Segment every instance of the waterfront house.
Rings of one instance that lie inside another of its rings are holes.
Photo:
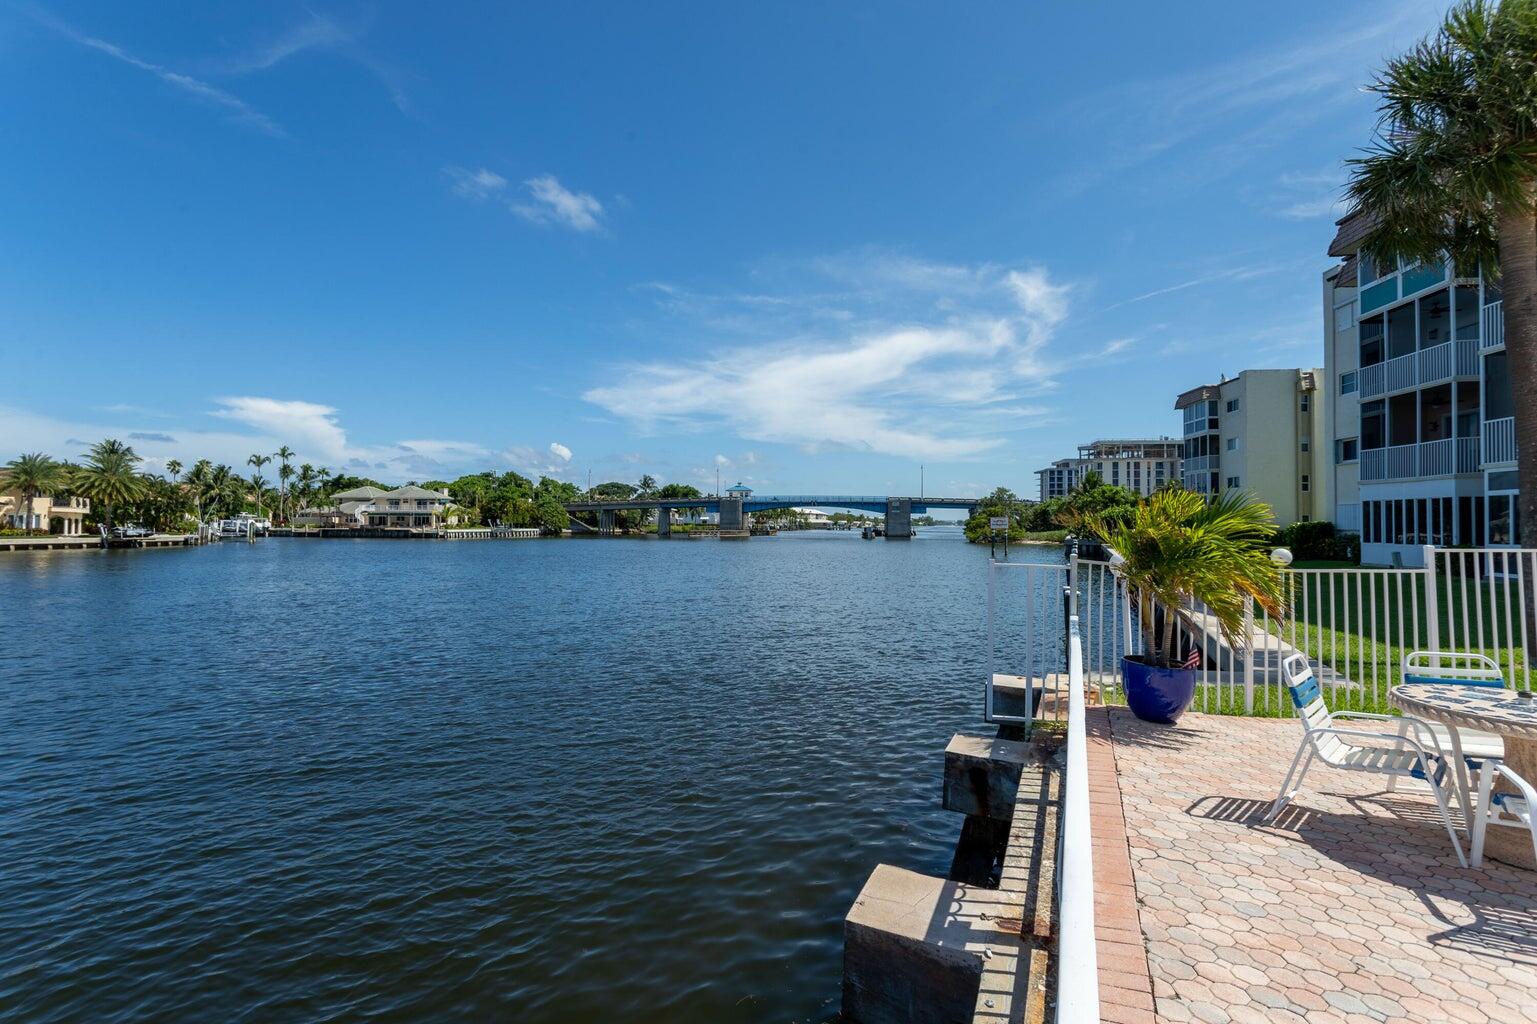
[[[361,501],[346,501],[336,505],[302,509],[293,516],[293,524],[298,527],[346,528],[366,525],[366,512],[373,507],[371,502]]]
[[[366,513],[368,527],[424,529],[437,529],[452,523],[456,518],[448,513],[453,501],[446,490],[436,491],[413,485],[382,492],[373,499],[372,506]]]
[[[25,502],[20,493],[8,490],[5,479],[0,476],[0,522],[11,529],[44,530],[60,536],[78,536],[83,534],[83,520],[90,510],[90,501],[82,497],[56,497],[49,495],[38,495]]]

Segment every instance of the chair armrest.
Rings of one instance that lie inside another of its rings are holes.
[[[1428,723],[1416,717],[1407,715],[1396,716],[1376,713],[1343,711],[1330,713],[1332,719],[1359,719],[1389,721],[1407,725],[1422,733],[1424,738],[1428,738],[1429,746],[1434,749],[1437,756],[1445,756],[1438,739]]]
[[[1527,801],[1529,807],[1537,811],[1537,789],[1534,789],[1533,785],[1500,762],[1494,762],[1494,768],[1496,772],[1503,776],[1520,790]]]
[[[1393,733],[1384,733],[1356,730],[1325,728],[1311,729],[1308,734],[1310,738],[1322,735],[1335,735],[1348,744],[1353,739],[1358,740],[1363,737],[1367,737],[1388,741],[1395,748],[1400,748],[1404,745],[1409,745],[1424,760],[1428,771],[1429,761],[1433,758],[1439,760],[1445,765],[1449,765],[1449,761],[1438,749],[1433,754],[1412,737]],[[1353,743],[1352,746],[1364,746],[1359,743]]]

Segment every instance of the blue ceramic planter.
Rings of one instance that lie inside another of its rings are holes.
[[[1144,664],[1141,660],[1128,657],[1122,660],[1124,683],[1128,706],[1139,719],[1162,724],[1174,724],[1192,703],[1196,679],[1196,670],[1177,668],[1159,668]]]

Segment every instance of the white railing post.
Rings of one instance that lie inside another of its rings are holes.
[[[1440,652],[1439,605],[1436,558],[1436,548],[1432,545],[1425,545],[1422,549],[1425,569],[1424,573],[1427,644],[1429,650]],[[1418,646],[1418,638],[1412,638],[1410,645],[1412,649]],[[1437,658],[1437,667],[1441,664]]]
[[[1245,633],[1244,680],[1245,702],[1245,715],[1252,715],[1254,706],[1254,653],[1253,649],[1254,633],[1254,602],[1252,596],[1245,599],[1244,629]]]
[[[1094,887],[1089,803],[1082,645],[1076,616],[1069,623],[1069,702],[1067,748],[1060,858],[1057,1024],[1096,1024],[1101,1021],[1094,916]]]
[[[988,565],[987,592],[987,614],[986,637],[987,641],[985,695],[985,710],[984,721],[991,723],[994,719],[994,649],[995,645],[994,632],[996,565],[990,558]]]

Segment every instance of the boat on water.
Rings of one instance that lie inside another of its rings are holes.
[[[249,536],[265,536],[271,528],[271,520],[257,517],[248,513],[240,513],[233,517],[220,520],[213,524],[214,531],[218,536],[226,538],[243,538]]]

